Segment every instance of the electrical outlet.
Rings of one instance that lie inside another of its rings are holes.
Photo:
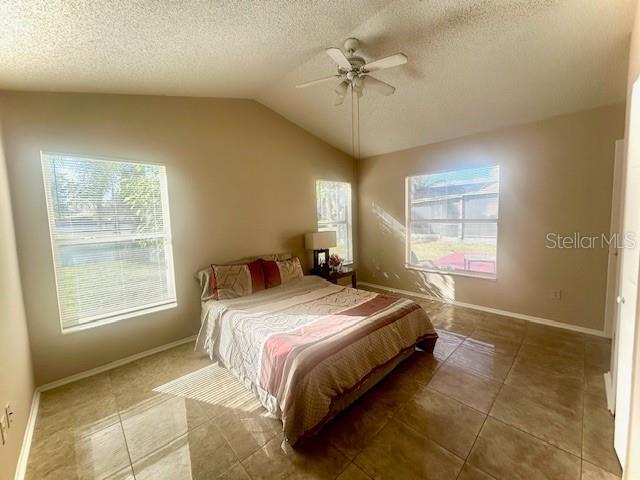
[[[559,290],[553,290],[551,293],[551,299],[556,300],[561,300],[562,298],[562,290],[558,289]]]
[[[4,411],[0,417],[0,436],[2,441],[2,445],[4,445],[7,441],[7,430],[8,430],[6,418],[4,413]]]
[[[7,421],[7,425],[10,429],[14,421],[14,412],[12,407],[10,403],[8,402],[5,407],[5,413]]]

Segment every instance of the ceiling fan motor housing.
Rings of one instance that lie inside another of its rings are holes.
[[[358,39],[356,38],[351,37],[351,38],[346,39],[344,43],[344,48],[347,53],[351,56],[357,50],[358,50],[360,43]]]

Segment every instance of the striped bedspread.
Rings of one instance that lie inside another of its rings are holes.
[[[413,348],[417,341],[437,336],[425,312],[418,304],[406,299],[334,285],[318,277],[308,276],[303,279],[237,299],[204,302],[202,312],[202,325],[197,342],[198,347],[229,369],[255,393],[268,411],[282,420],[286,438],[292,444],[315,431],[336,412],[331,411],[334,401],[355,388],[372,372]]]

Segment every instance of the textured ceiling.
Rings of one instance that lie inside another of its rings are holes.
[[[361,153],[368,156],[624,100],[628,44],[635,0],[419,0],[235,1],[206,1],[0,0],[0,89],[125,93],[254,98],[347,153],[351,152],[350,103],[333,107],[333,83],[297,90],[294,84],[334,73],[334,67],[323,48],[342,45],[343,39],[354,35],[362,41],[361,55],[370,60],[400,51],[409,55],[409,64],[374,75],[398,88],[391,98],[368,93],[361,100]]]

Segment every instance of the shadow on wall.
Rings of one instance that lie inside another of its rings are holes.
[[[406,286],[400,288],[423,294],[438,300],[447,301],[455,300],[455,280],[451,276],[405,267],[406,261],[404,255],[406,244],[406,227],[392,215],[374,202],[370,206],[377,223],[377,227],[381,235],[381,240],[380,244],[384,246],[384,250],[378,249],[377,254],[372,260],[374,269],[371,273],[374,280],[391,287],[399,283]],[[395,272],[389,268],[388,264],[396,266]]]

